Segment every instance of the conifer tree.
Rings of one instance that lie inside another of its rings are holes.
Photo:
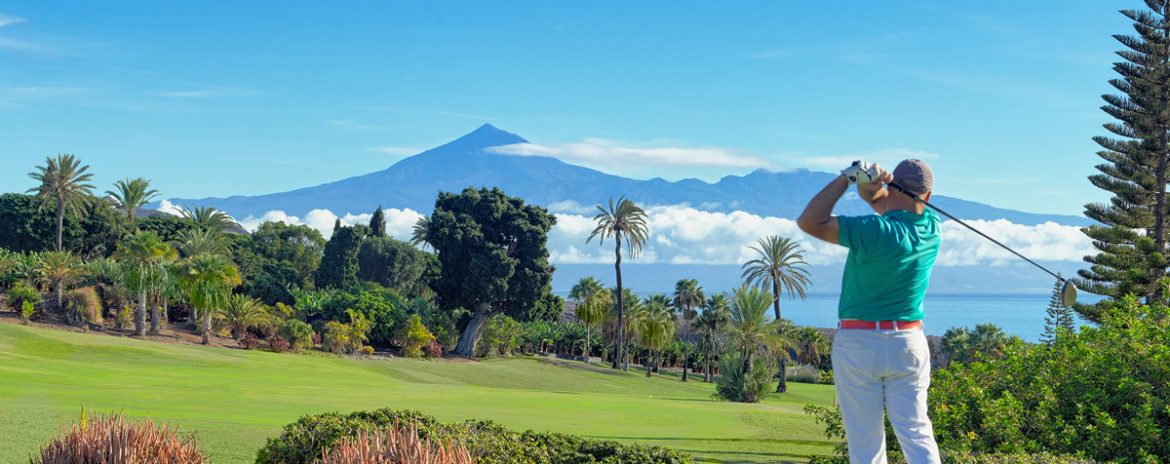
[[[1071,333],[1075,331],[1075,325],[1072,309],[1064,306],[1062,295],[1063,285],[1062,281],[1058,279],[1055,283],[1049,305],[1046,310],[1045,327],[1041,341],[1047,344],[1053,344],[1058,336],[1063,332]]]
[[[371,229],[371,236],[376,237],[386,237],[386,222],[384,216],[383,209],[380,204],[373,215],[369,224],[369,228]]]
[[[1084,257],[1091,267],[1078,272],[1077,285],[1090,292],[1116,298],[1131,294],[1146,298],[1147,302],[1165,301],[1157,281],[1165,274],[1168,163],[1170,159],[1170,35],[1170,0],[1145,0],[1150,10],[1122,10],[1121,13],[1133,21],[1136,36],[1117,35],[1113,36],[1126,48],[1116,53],[1123,59],[1112,67],[1121,76],[1109,82],[1121,94],[1102,96],[1106,103],[1101,109],[1117,120],[1103,125],[1114,137],[1100,136],[1093,138],[1103,149],[1097,154],[1107,162],[1095,166],[1100,173],[1089,177],[1093,185],[1114,194],[1109,203],[1087,203],[1085,215],[1101,223],[1083,229],[1098,250],[1098,254]],[[1101,305],[1078,305],[1075,309],[1088,319],[1098,320]]]
[[[358,254],[362,240],[364,236],[358,227],[341,226],[338,222],[333,234],[325,246],[321,263],[317,270],[314,280],[318,288],[336,288],[345,289],[355,287],[358,283],[357,274],[359,267]]]

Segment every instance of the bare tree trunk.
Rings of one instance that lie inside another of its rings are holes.
[[[688,382],[688,375],[689,357],[687,353],[687,349],[684,343],[683,357],[683,361],[682,382]]]
[[[57,200],[56,217],[57,221],[56,234],[56,240],[55,244],[57,252],[63,251],[63,226],[65,207],[63,199],[59,196]]]
[[[138,304],[135,313],[135,336],[145,336],[146,324],[146,292],[144,291],[140,293]]]
[[[161,312],[159,303],[157,301],[152,305],[151,316],[151,320],[150,335],[158,335],[160,332],[160,316]]]
[[[202,335],[201,343],[204,345],[209,345],[210,341],[210,337],[212,333],[212,311],[209,309],[205,309],[203,314]]]
[[[476,310],[471,320],[461,335],[454,351],[455,354],[468,358],[474,358],[474,348],[484,329],[490,313],[490,304],[486,302],[481,302],[476,304]]]
[[[777,364],[778,364],[779,380],[776,393],[785,393],[787,389],[786,378],[786,366],[787,352],[779,353]],[[780,299],[780,290],[777,275],[772,275],[772,281],[774,301],[773,302],[775,317],[778,322],[781,320],[781,314],[779,301]],[[782,325],[778,324],[778,333],[782,334]]]
[[[614,363],[613,368],[618,368],[617,359],[623,361],[623,370],[628,372],[628,360],[625,355],[624,328],[623,287],[621,273],[621,237],[620,232],[615,234],[615,266],[617,289],[616,288],[618,313],[616,347],[618,351]]]
[[[585,354],[584,352],[585,364],[590,364],[591,351],[590,346],[590,336],[591,332],[588,324],[586,324]]]

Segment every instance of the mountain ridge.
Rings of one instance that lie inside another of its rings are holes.
[[[503,154],[487,150],[493,147],[529,143],[522,136],[485,124],[470,133],[444,144],[403,159],[383,170],[289,191],[259,195],[170,200],[175,204],[215,207],[237,218],[259,217],[269,211],[278,210],[297,217],[315,209],[327,209],[339,215],[367,213],[378,206],[411,209],[427,214],[431,211],[436,195],[441,191],[460,191],[467,187],[496,186],[531,203],[547,207],[558,202],[573,201],[582,205],[601,203],[612,197],[624,196],[644,205],[667,205],[688,204],[698,209],[721,212],[743,211],[764,216],[795,218],[810,198],[837,174],[800,169],[778,172],[758,169],[742,176],[728,175],[713,183],[693,178],[670,181],[658,177],[645,180],[631,179],[568,163],[553,157]],[[1093,222],[1084,217],[1016,211],[937,194],[933,203],[964,219],[1005,219],[1017,224],[1034,225],[1049,221],[1067,225],[1088,225]],[[846,195],[835,210],[837,214],[869,214],[872,210],[855,195]]]

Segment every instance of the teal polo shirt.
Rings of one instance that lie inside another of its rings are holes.
[[[932,269],[936,260],[941,241],[940,218],[927,208],[921,215],[906,210],[891,210],[882,215],[839,217],[839,244],[849,249],[844,272],[838,310],[838,318],[872,321],[892,320],[907,321],[921,320],[924,315],[924,300]]]

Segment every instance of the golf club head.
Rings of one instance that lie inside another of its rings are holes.
[[[1077,287],[1071,281],[1065,280],[1061,292],[1062,303],[1064,307],[1071,307],[1076,303],[1077,295]]]

